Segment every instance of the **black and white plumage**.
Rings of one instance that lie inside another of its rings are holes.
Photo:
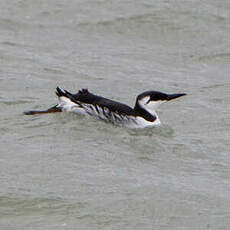
[[[74,94],[71,93],[66,90],[63,90],[58,87],[57,86],[56,93],[59,99],[59,103],[55,106],[47,110],[41,111],[31,111],[25,112],[26,115],[30,115],[46,113],[61,112],[73,112],[78,114],[89,115],[94,117],[116,125],[129,127],[132,128],[142,128],[161,124],[157,114],[155,110],[161,103],[186,95],[185,93],[171,94],[166,94],[161,92],[155,91],[147,91],[138,95],[136,99],[136,103],[134,108],[129,107],[129,106],[122,103],[99,96],[95,95],[91,93],[86,89],[79,90],[78,93]]]

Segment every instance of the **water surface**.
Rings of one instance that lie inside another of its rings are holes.
[[[230,47],[230,4],[228,0],[180,1],[106,1],[100,0],[88,1],[53,1],[1,0],[0,5],[0,128],[1,139],[0,150],[0,228],[5,230],[18,229],[139,229],[147,230],[158,229],[197,229],[228,230],[230,223],[230,167],[229,145],[230,115]],[[56,85],[74,92],[85,86],[94,93],[134,106],[136,95],[150,89],[169,93],[186,92],[187,96],[163,105],[159,109],[162,127],[140,130],[130,130],[117,127],[87,118],[65,113],[31,117],[22,115],[25,110],[47,108],[56,103],[56,97],[54,93]]]

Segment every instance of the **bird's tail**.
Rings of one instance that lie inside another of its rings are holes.
[[[40,110],[36,111],[37,110],[25,111],[24,114],[27,115],[31,115],[44,114],[51,113],[62,112],[62,110],[58,107],[57,106],[57,105],[54,106],[46,110],[42,110],[38,111]]]
[[[35,111],[37,110],[25,111],[24,114],[27,115],[31,115],[44,114],[51,113],[62,112],[62,110],[59,104],[57,105],[56,105],[46,110],[41,110]],[[70,99],[74,96],[69,92],[65,90],[63,90],[58,87],[56,89],[56,94],[59,98],[64,97]]]

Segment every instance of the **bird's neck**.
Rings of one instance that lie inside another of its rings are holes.
[[[145,109],[141,106],[140,106],[138,102],[137,102],[134,108],[134,110],[137,116],[141,116],[142,117],[146,120],[152,122],[154,122],[157,118],[158,120],[158,117],[155,111],[153,110],[149,111]]]

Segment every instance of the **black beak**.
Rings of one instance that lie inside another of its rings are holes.
[[[167,101],[178,98],[179,97],[184,96],[187,94],[185,93],[179,93],[177,94],[169,94],[167,97]]]

